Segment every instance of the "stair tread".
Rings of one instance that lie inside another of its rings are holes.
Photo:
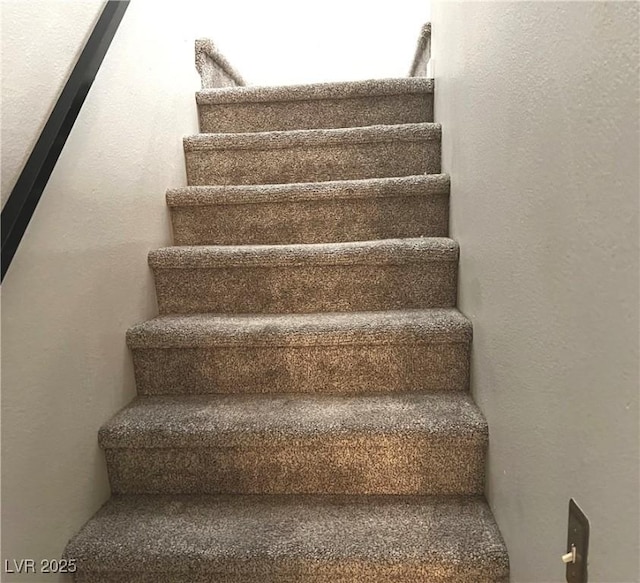
[[[441,125],[437,123],[424,122],[389,125],[375,125],[363,127],[320,129],[281,130],[243,133],[212,133],[191,135],[183,139],[184,150],[187,152],[222,149],[278,149],[296,147],[319,147],[333,145],[409,141],[440,141]]]
[[[368,241],[298,244],[256,245],[216,245],[174,246],[157,249],[148,253],[149,265],[154,268],[168,268],[177,269],[237,266],[245,266],[266,267],[302,265],[306,266],[327,265],[398,265],[426,261],[443,261],[458,262],[458,244],[452,239],[444,237],[418,237]]]
[[[196,100],[198,105],[235,103],[309,100],[350,98],[387,95],[398,95],[412,93],[433,93],[434,84],[433,79],[413,77],[415,78],[392,78],[339,82],[330,82],[276,86],[250,86],[213,88],[201,90],[196,93]]]
[[[437,438],[472,438],[485,441],[487,433],[486,421],[469,395],[461,392],[443,392],[370,395],[292,394],[208,395],[141,397],[135,400],[100,429],[100,444],[107,448],[130,447],[160,448],[165,447],[232,446],[257,437],[284,438],[310,438],[326,435],[341,436],[383,434],[421,434]]]
[[[313,575],[350,573],[375,575],[374,569],[408,568],[423,575],[457,574],[491,576],[498,580],[509,572],[505,547],[488,505],[483,499],[475,497],[332,496],[322,495],[279,496],[131,495],[112,497],[67,546],[65,557],[77,559],[78,571],[178,572],[182,571],[243,574],[245,570],[254,576],[288,576]],[[454,581],[445,577],[428,580]]]
[[[132,327],[127,332],[127,342],[130,348],[160,348],[234,346],[283,346],[360,345],[402,343],[470,342],[472,333],[471,322],[455,308],[434,308],[370,312],[328,312],[308,314],[207,314],[166,315],[157,317]]]
[[[302,183],[251,185],[211,185],[191,186],[169,189],[166,195],[167,203],[170,207],[211,205],[220,204],[241,204],[287,202],[319,200],[395,197],[400,196],[427,196],[437,194],[448,194],[450,181],[448,174],[427,174],[414,176],[378,178]]]

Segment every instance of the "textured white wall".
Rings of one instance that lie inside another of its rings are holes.
[[[164,201],[164,189],[185,184],[181,136],[197,131],[194,91],[200,86],[194,67],[193,40],[200,35],[213,37],[235,67],[254,84],[407,74],[423,16],[421,3],[406,1],[373,6],[362,3],[327,5],[328,14],[311,12],[308,5],[274,2],[268,11],[262,3],[164,2],[136,0],[129,7],[2,286],[2,559],[58,558],[67,540],[109,495],[103,456],[97,446],[97,429],[134,395],[132,364],[125,343],[126,328],[156,314],[153,286],[145,258],[149,250],[170,243],[168,216]],[[52,5],[49,0],[11,3],[11,19],[3,3],[2,167],[21,168],[23,147],[15,148],[14,139],[29,142],[32,131],[20,133],[40,105],[52,106],[53,94],[39,93],[42,72],[68,53],[50,46],[43,62],[38,42],[50,28],[61,38],[68,34],[63,11],[79,2]],[[91,18],[69,22],[79,45]],[[4,576],[1,581],[57,581],[56,576]],[[38,33],[28,16],[41,13]],[[101,3],[95,2],[82,13],[97,12]],[[25,97],[22,101],[12,96],[17,87]],[[9,184],[18,176],[16,171],[6,179]]]
[[[568,500],[574,496],[591,520],[590,581],[597,583],[639,582],[638,557],[639,518],[638,351],[639,86],[638,4],[634,2],[435,2],[433,6],[433,49],[436,83],[436,117],[443,125],[443,165],[452,177],[451,233],[461,244],[459,306],[474,322],[472,383],[475,397],[488,418],[490,433],[488,496],[509,548],[513,582],[557,583],[565,580],[560,556],[565,550]]]
[[[101,1],[41,0],[0,0],[0,29],[2,88],[1,128],[2,132],[1,173],[1,197],[3,206],[33,147],[100,12],[102,5]]]

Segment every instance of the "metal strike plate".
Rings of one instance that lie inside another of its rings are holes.
[[[566,579],[567,583],[587,583],[587,568],[589,533],[589,521],[577,504],[573,498],[569,503],[568,534],[566,553],[570,553],[575,549],[574,554],[575,558],[575,562],[568,562],[566,566]]]

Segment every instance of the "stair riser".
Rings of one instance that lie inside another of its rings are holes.
[[[413,94],[374,96],[352,98],[217,104],[202,104],[198,106],[200,126],[200,131],[204,133],[233,133],[304,129],[359,127],[381,124],[398,124],[433,121],[433,93],[417,93]]]
[[[138,573],[129,571],[125,574],[118,572],[87,572],[75,573],[74,583],[183,583],[187,582],[192,583],[372,583],[414,583],[418,582],[433,583],[509,583],[509,576],[479,573],[475,568],[471,573],[462,565],[454,568],[431,564],[403,563],[399,565],[373,564],[361,564],[355,569],[352,563],[325,568],[301,564],[287,567],[277,565],[274,561],[269,565],[263,565],[258,575],[244,564],[230,563],[215,572],[179,571],[156,571],[149,573]],[[508,566],[500,571],[508,571]]]
[[[257,436],[240,445],[166,449],[119,448],[106,450],[107,463],[113,492],[121,494],[161,493],[170,494],[397,494],[413,495],[482,494],[485,441],[481,435],[473,438],[438,440],[423,436],[371,435],[351,437],[324,436],[315,438],[292,439],[284,437]]]
[[[473,497],[381,497],[373,496],[336,498],[325,495],[316,497],[300,496],[166,496],[151,495],[142,497],[115,496],[66,547],[63,557],[77,561],[76,581],[87,583],[492,583],[507,583],[509,571],[508,556],[498,530],[487,506]]]
[[[269,149],[223,149],[189,150],[185,151],[188,185],[261,184],[275,184],[406,176],[440,172],[440,140],[426,140],[353,143],[289,147]]]
[[[433,237],[446,237],[448,233],[448,195],[435,195],[431,196],[413,196],[364,199],[343,199],[273,203],[171,207],[171,213],[175,245],[219,245],[316,243],[358,241],[422,236]]]
[[[173,269],[155,268],[154,273],[160,314],[213,312],[218,313],[299,313],[365,311],[411,308],[454,307],[456,302],[457,262],[453,261],[425,261],[421,263],[398,265],[346,265],[218,268],[186,269]]]
[[[136,348],[132,350],[138,391],[140,395],[228,393],[311,393],[332,392],[341,394],[372,392],[377,393],[422,390],[467,390],[469,379],[469,344],[465,342],[449,343],[284,347],[234,346],[203,348]]]

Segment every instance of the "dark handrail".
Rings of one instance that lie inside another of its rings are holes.
[[[79,113],[107,51],[129,4],[129,0],[108,0],[65,85],[50,116],[43,129],[1,213],[1,280],[3,280],[36,207]]]

